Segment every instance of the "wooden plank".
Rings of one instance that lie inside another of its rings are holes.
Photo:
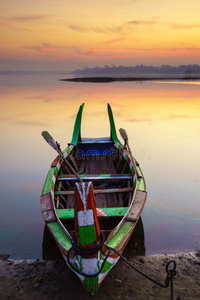
[[[91,173],[93,174],[80,174],[80,178],[83,180],[116,180],[120,179],[125,180],[132,179],[132,175],[128,173],[124,174],[104,174],[97,174]],[[58,178],[59,181],[77,181],[77,177],[72,174],[62,174],[64,175],[59,175]],[[95,171],[95,169],[94,165],[91,164],[90,167],[91,170],[92,168],[92,171]]]
[[[68,195],[67,197],[67,201],[66,208],[73,208],[74,206],[74,195],[70,194],[72,195]]]
[[[90,174],[94,174],[95,173],[96,175],[96,166],[95,165],[96,161],[92,156],[90,160],[89,159],[89,164]]]
[[[116,172],[113,161],[110,156],[107,156],[106,159],[109,169],[110,173],[116,173]]]
[[[101,208],[97,209],[97,216],[100,217],[119,217],[123,217],[127,212],[129,208],[127,207],[118,207],[114,208],[113,207],[109,208]],[[64,219],[73,219],[74,217],[74,209],[57,209],[56,212],[58,217]]]
[[[101,173],[110,173],[109,167],[107,161],[105,156],[105,159],[102,159],[102,161],[100,157],[100,169],[102,170]]]
[[[107,205],[106,198],[104,194],[100,194],[99,192],[99,194],[95,193],[95,197],[96,205],[97,208],[101,207],[103,208],[107,207]]]
[[[130,187],[126,188],[118,188],[114,189],[116,188],[108,189],[98,189],[94,190],[94,193],[97,194],[117,193],[132,192],[134,191],[134,188],[133,187]],[[74,191],[55,191],[54,194],[57,195],[74,195]]]
[[[134,222],[134,219],[138,219],[141,214],[143,208],[146,200],[147,194],[147,193],[143,191],[138,191],[137,189],[136,195],[134,200],[133,205],[130,210],[127,216],[128,219],[133,219]]]
[[[123,200],[123,198],[122,193],[119,192],[117,196],[118,196],[119,206],[123,206],[124,205]]]
[[[76,170],[77,173],[78,171],[78,166],[73,155],[69,155],[69,159],[70,158],[73,165],[72,168],[74,165],[74,169]]]
[[[85,158],[85,172],[89,174],[90,174],[90,163],[89,165],[90,158],[91,157],[87,156]]]
[[[84,173],[85,169],[85,159],[83,158],[80,159],[79,173],[80,174]]]

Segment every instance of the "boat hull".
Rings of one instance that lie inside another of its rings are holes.
[[[120,142],[117,137],[112,112],[109,105],[108,110],[111,128],[111,137],[98,139],[82,139],[80,133],[81,117],[83,108],[83,104],[79,110],[76,120],[71,144],[62,153],[62,157],[56,157],[52,164],[46,179],[42,193],[40,203],[42,215],[47,226],[57,244],[64,259],[69,267],[78,277],[91,296],[96,294],[101,283],[113,267],[118,261],[133,232],[140,217],[147,198],[145,181],[139,165],[132,155]],[[93,202],[90,203],[87,193],[91,180]],[[73,166],[76,171],[72,174],[65,164],[65,159]],[[79,193],[79,200],[77,200],[77,178],[82,181],[79,185],[82,189]],[[78,177],[74,176],[78,171]],[[91,240],[91,236],[95,237]]]

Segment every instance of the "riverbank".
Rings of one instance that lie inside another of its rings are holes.
[[[47,300],[51,299],[58,300],[70,299],[85,300],[89,298],[77,277],[69,269],[62,260],[51,261],[37,260],[13,260],[6,256],[0,255],[0,300],[17,299],[28,300],[38,299]],[[175,260],[177,274],[174,280],[174,299],[179,300],[200,299],[200,253],[191,252],[189,253],[180,253],[173,255],[164,255],[137,256],[131,259],[131,263],[137,268],[151,277],[163,284],[165,283],[166,275],[165,267],[168,260]],[[120,260],[100,286],[98,294],[94,299],[98,300],[102,299],[107,300],[111,299],[115,300],[128,299],[146,300],[155,299],[170,299],[170,288],[162,288],[142,276],[128,266],[124,261]]]

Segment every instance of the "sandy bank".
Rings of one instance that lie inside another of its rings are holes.
[[[28,300],[37,299],[43,300],[52,299],[56,300],[69,299],[85,300],[90,298],[85,291],[78,279],[68,268],[62,261],[26,260],[12,260],[6,257],[0,256],[0,300],[17,299]],[[166,276],[165,268],[167,261],[172,259],[176,261],[177,267],[177,274],[174,280],[174,299],[181,300],[200,299],[200,253],[190,252],[192,253],[180,253],[173,255],[156,255],[135,257],[131,259],[131,263],[139,269],[160,282],[164,285]],[[121,259],[106,278],[100,287],[98,294],[95,299],[99,300],[116,299],[114,300],[127,299],[170,299],[170,288],[161,288],[140,275],[124,262]]]

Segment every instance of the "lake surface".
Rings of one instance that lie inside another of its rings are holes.
[[[42,130],[47,130],[60,143],[63,150],[71,140],[75,118],[80,105],[85,101],[82,123],[82,137],[109,136],[110,132],[107,110],[107,103],[111,104],[115,120],[116,129],[123,128],[128,132],[131,147],[133,154],[139,162],[145,177],[147,187],[148,197],[142,216],[144,234],[143,241],[146,254],[169,253],[192,251],[200,249],[200,81],[162,81],[134,82],[88,83],[60,82],[58,76],[53,75],[49,76],[30,75],[24,76],[6,76],[0,75],[0,86],[1,153],[0,208],[0,254],[9,253],[13,259],[36,258],[42,258],[42,249],[44,225],[40,210],[40,196],[45,178],[52,162],[56,155],[53,149],[48,146],[41,136]]]

